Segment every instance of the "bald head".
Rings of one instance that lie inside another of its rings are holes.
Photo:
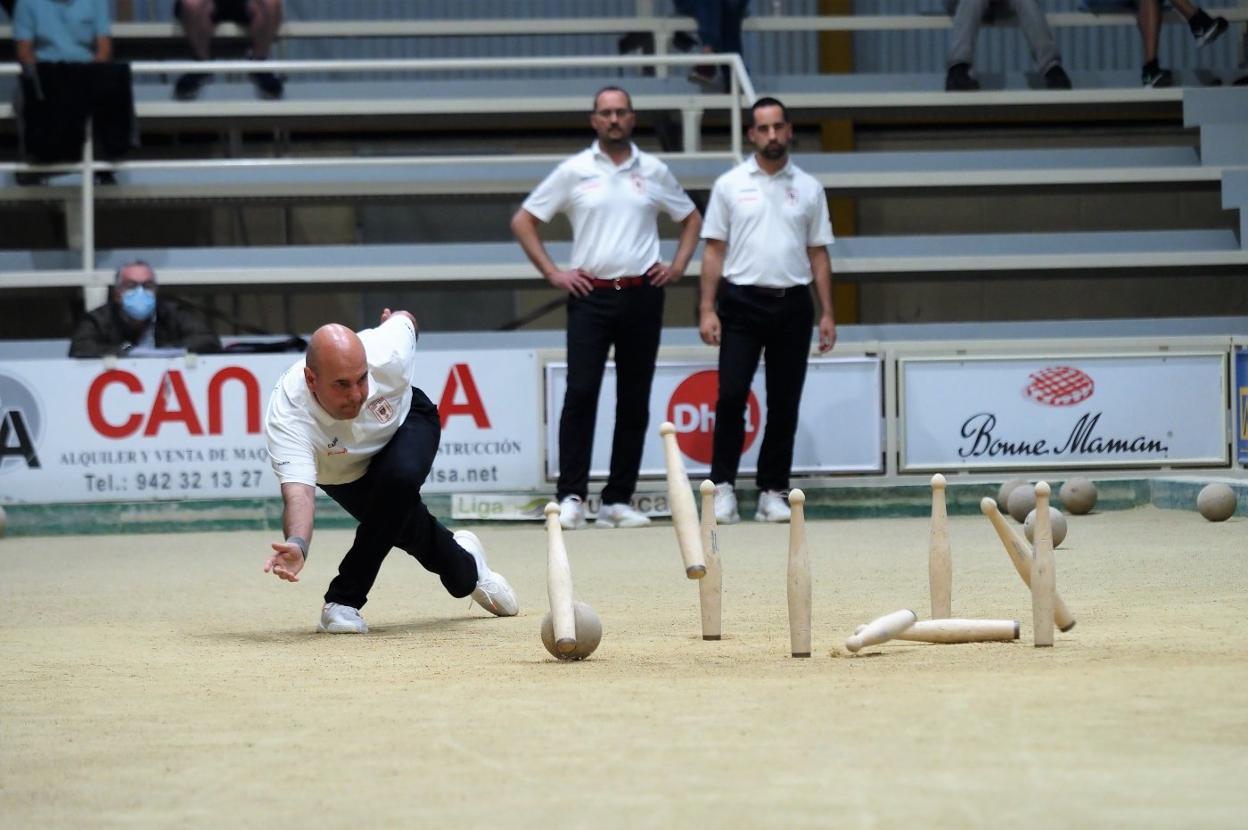
[[[364,350],[362,342],[356,333],[344,325],[332,323],[318,328],[311,337],[306,354],[306,364],[316,372],[334,361],[345,360],[354,363],[364,362]]]
[[[310,339],[305,359],[305,380],[314,397],[325,411],[337,420],[350,420],[357,416],[368,396],[368,368],[364,346],[357,334],[345,326],[338,324],[328,324],[316,330]]]

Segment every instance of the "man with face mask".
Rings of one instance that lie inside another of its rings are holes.
[[[749,138],[756,150],[754,155],[719,178],[713,187],[701,236],[705,241],[701,279],[700,334],[705,344],[719,346],[719,388],[714,430],[710,478],[716,485],[714,508],[718,523],[739,522],[735,485],[744,439],[744,413],[759,358],[765,352],[767,415],[755,479],[760,492],[755,519],[768,522],[788,522],[791,513],[786,501],[801,394],[806,373],[814,311],[809,285],[813,282],[819,301],[818,350],[827,353],[836,341],[828,247],[833,241],[826,195],[821,185],[788,158],[793,131],[782,102],[765,96],[753,104]]]
[[[138,260],[124,265],[117,270],[109,302],[86,315],[79,323],[72,338],[68,356],[82,358],[135,355],[155,349],[184,349],[188,352],[204,354],[221,352],[221,345],[217,336],[201,317],[170,302],[158,300],[156,274],[148,263]]]
[[[476,603],[498,617],[518,614],[517,597],[505,579],[487,567],[482,542],[470,530],[450,531],[431,515],[420,493],[439,449],[441,426],[437,406],[412,383],[417,365],[417,326],[410,312],[385,309],[379,327],[356,333],[339,323],[322,326],[311,336],[306,356],[285,372],[270,397],[265,423],[270,459],[282,491],[284,542],[275,542],[263,570],[287,582],[297,582],[312,539],[316,487],[320,487],[359,522],[353,541],[327,591],[318,630],[325,633],[367,634],[368,628],[360,613],[388,552],[396,546],[415,558],[425,569],[437,574],[452,597],[471,596]]]

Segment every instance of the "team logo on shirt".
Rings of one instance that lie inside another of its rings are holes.
[[[634,189],[638,194],[644,194],[646,191],[646,186],[644,178],[638,172],[633,172],[630,176],[631,182]]]
[[[383,424],[387,423],[395,417],[395,411],[393,406],[386,398],[380,398],[367,405],[368,410],[379,422]]]
[[[339,438],[335,437],[328,445],[326,454],[331,455],[346,454],[349,450],[344,446],[339,446]]]
[[[796,207],[798,204],[798,196],[799,198],[798,189],[789,187],[785,191],[785,197],[786,205],[790,207]]]

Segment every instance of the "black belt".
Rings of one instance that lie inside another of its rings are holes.
[[[756,296],[761,296],[775,298],[782,298],[792,292],[806,289],[806,286],[772,287],[768,286],[748,285],[741,285],[733,283],[728,283],[734,287]]]
[[[646,284],[646,277],[640,275],[636,276],[625,276],[613,279],[589,278],[594,290],[619,290],[630,288],[640,287]]]

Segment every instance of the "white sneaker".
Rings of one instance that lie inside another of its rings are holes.
[[[476,534],[466,530],[460,530],[453,533],[454,540],[472,556],[476,562],[478,574],[477,586],[471,594],[473,600],[486,610],[497,616],[515,616],[518,612],[518,601],[515,593],[505,578],[490,569],[486,562],[482,544]]]
[[[629,528],[644,527],[651,524],[651,519],[633,508],[629,503],[617,503],[612,505],[602,504],[596,518],[596,526],[607,528]]]
[[[740,521],[737,500],[733,485],[729,483],[720,483],[715,486],[714,501],[714,513],[718,524],[732,524]]]
[[[560,503],[560,526],[566,530],[572,530],[586,528],[588,523],[584,503],[580,496],[570,495],[564,497]]]
[[[368,632],[368,627],[357,608],[331,602],[324,605],[317,631],[327,633],[356,633],[363,634]]]
[[[785,523],[791,520],[791,510],[785,498],[785,494],[779,491],[771,490],[766,490],[759,493],[757,509],[755,516],[756,521],[775,523]]]

